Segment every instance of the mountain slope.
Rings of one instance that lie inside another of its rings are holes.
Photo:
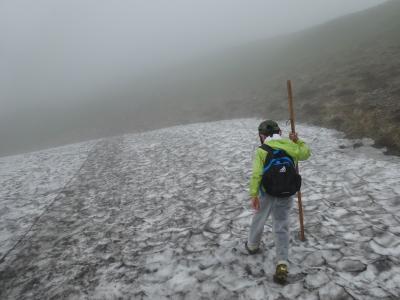
[[[400,245],[399,200],[400,158],[383,155],[381,151],[370,147],[368,140],[348,140],[336,131],[300,124],[299,129],[313,150],[313,157],[300,165],[304,181],[303,192],[305,217],[306,241],[301,243],[298,238],[298,218],[296,204],[291,214],[290,283],[283,288],[273,282],[275,249],[271,231],[271,220],[267,223],[262,241],[263,253],[255,256],[244,255],[237,249],[246,238],[251,217],[247,187],[251,170],[251,157],[259,142],[255,131],[260,120],[242,119],[167,128],[140,134],[120,136],[67,148],[18,157],[24,164],[23,172],[36,175],[36,179],[44,184],[53,181],[54,170],[66,169],[63,160],[56,160],[58,153],[76,149],[76,159],[81,161],[81,167],[49,204],[41,195],[47,190],[37,188],[30,196],[15,198],[17,207],[27,207],[36,200],[43,201],[42,212],[35,211],[29,217],[34,224],[29,230],[17,226],[20,212],[3,203],[0,233],[9,232],[15,235],[26,232],[25,238],[0,263],[0,299],[107,299],[122,298],[133,299],[315,299],[396,299],[400,297],[399,262],[398,253]],[[18,170],[2,171],[1,182],[5,193],[25,195],[25,187],[32,183],[28,180],[14,186],[6,174],[16,174]],[[35,162],[39,157],[49,168],[49,172],[39,172]],[[0,163],[6,164],[11,158],[1,158]],[[281,125],[287,135],[288,129],[282,121]]]
[[[297,116],[302,121],[343,130],[351,137],[369,136],[375,139],[378,146],[388,146],[393,153],[400,153],[400,30],[400,1],[394,0],[358,13],[349,15],[316,27],[293,34],[255,42],[200,59],[193,63],[168,69],[158,73],[144,74],[139,78],[119,79],[97,91],[92,100],[77,107],[68,108],[68,98],[63,108],[59,105],[27,108],[15,115],[3,116],[0,120],[1,155],[34,150],[51,146],[141,130],[154,129],[177,124],[242,117],[257,117],[277,119],[288,118],[287,110],[286,79],[292,79],[293,83]]]
[[[168,112],[180,120],[202,117],[214,119],[242,116],[261,116],[271,118],[287,118],[286,80],[292,78],[298,116],[301,120],[339,129],[354,137],[366,136],[374,138],[378,145],[385,145],[398,154],[400,149],[400,38],[400,1],[389,1],[381,5],[362,12],[346,16],[314,28],[286,36],[250,44],[202,60],[192,65],[171,70],[152,81],[151,89],[158,91],[162,97],[158,104],[161,108],[170,102],[175,104],[177,112]],[[142,81],[142,87],[147,85]],[[180,117],[184,112],[185,118]]]

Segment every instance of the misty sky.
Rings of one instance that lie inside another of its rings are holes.
[[[38,0],[32,1],[0,0],[0,115],[13,113],[29,104],[34,107],[36,103],[59,103],[65,105],[65,98],[69,103],[83,101],[106,83],[115,81],[133,79],[147,70],[184,62],[197,56],[251,41],[303,29],[339,16],[360,10],[384,2],[383,0],[198,0],[129,0]]]

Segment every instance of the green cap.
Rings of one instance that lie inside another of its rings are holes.
[[[259,134],[263,134],[264,135],[269,136],[275,133],[279,133],[280,129],[278,124],[275,121],[271,120],[267,120],[260,123],[260,124],[258,128]]]

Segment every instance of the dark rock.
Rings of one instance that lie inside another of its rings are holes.
[[[383,258],[376,260],[373,264],[377,270],[378,272],[382,272],[390,270],[392,267],[392,261],[387,257],[383,257]]]

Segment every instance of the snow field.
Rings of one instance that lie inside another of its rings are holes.
[[[260,120],[244,119],[181,126],[98,141],[83,157],[75,153],[76,166],[83,162],[78,172],[72,177],[75,167],[70,169],[70,182],[59,190],[50,209],[43,211],[47,201],[37,197],[41,203],[34,215],[43,213],[24,239],[0,266],[0,295],[2,299],[41,299],[45,298],[90,299],[301,299],[394,299],[400,297],[399,262],[399,200],[400,158],[382,155],[382,150],[372,149],[370,140],[355,141],[346,139],[336,131],[305,125],[298,126],[299,135],[311,145],[313,154],[309,161],[299,164],[303,179],[303,201],[305,214],[306,242],[299,241],[297,207],[291,211],[290,283],[283,287],[272,282],[275,252],[270,220],[266,223],[261,255],[247,256],[238,250],[246,238],[252,213],[249,206],[248,189],[252,155],[259,143],[256,130]],[[26,212],[9,208],[4,214],[9,220],[22,218]],[[24,173],[33,171],[37,153],[23,164]],[[10,177],[19,167],[6,159],[1,162],[10,166],[3,174]],[[7,194],[24,191],[21,187],[8,184],[2,193]],[[47,161],[51,170],[65,164],[59,159]],[[25,228],[8,227],[7,231],[22,234]],[[43,175],[41,181],[54,184],[53,177]],[[29,202],[27,196],[17,201],[19,206]],[[36,181],[27,180],[31,186],[36,187]],[[287,135],[288,127],[282,122],[282,127]],[[355,142],[363,145],[354,149]]]
[[[42,151],[0,158],[0,258],[6,254],[29,228],[38,216],[62,190],[63,187],[78,170],[85,159],[94,142],[86,142]]]

